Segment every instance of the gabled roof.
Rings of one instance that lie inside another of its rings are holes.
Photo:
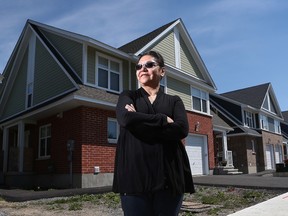
[[[288,125],[288,111],[284,111],[283,110],[282,115],[284,119],[284,123],[285,121]]]
[[[118,49],[123,51],[127,53],[136,53],[149,43],[159,35],[170,26],[178,20],[175,20],[158,28],[149,33],[146,34],[124,45],[118,48]]]
[[[281,110],[277,100],[276,96],[272,87],[271,83],[264,83],[266,84],[262,84],[255,86],[249,87],[233,91],[220,94],[222,96],[238,102],[244,105],[247,105],[251,107],[259,110],[263,110],[262,108],[265,101],[266,96],[268,95],[276,110],[276,115],[282,118]]]
[[[199,77],[187,76],[188,72],[179,67],[175,65],[168,65],[166,60],[166,68],[170,67],[170,71],[174,71],[173,75],[181,76],[178,78],[192,82],[196,85],[206,88],[210,92],[216,92],[216,86],[205,65],[194,44],[190,36],[181,19],[180,18],[171,22],[160,27],[159,28],[120,47],[118,49],[130,54],[134,54],[136,56],[149,50],[153,48],[167,37],[167,35],[173,32],[175,38],[180,37],[183,42],[183,46],[185,43],[185,54],[187,58],[191,58],[195,61],[195,65],[199,70]],[[176,43],[180,43],[178,38],[168,44],[165,44],[165,52],[170,53],[166,55],[174,56],[175,60],[176,61],[182,62],[176,57],[180,51],[177,49],[183,49],[183,47],[174,48],[180,45]],[[171,53],[171,52],[173,48],[175,53]],[[164,49],[162,53],[163,55]]]
[[[242,89],[232,91],[220,94],[222,96],[226,97],[244,104],[249,105],[255,108],[260,109],[263,103],[265,97],[268,91],[270,84],[271,83],[267,83],[256,86],[254,86]]]

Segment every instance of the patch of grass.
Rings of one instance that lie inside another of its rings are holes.
[[[209,210],[208,210],[207,214],[208,212],[208,215],[218,215],[219,212],[221,212],[221,208],[217,207],[215,208],[213,208]]]
[[[253,189],[249,189],[230,187],[216,187],[200,186],[196,186],[196,193],[191,195],[187,194],[184,198],[184,200],[189,201],[189,200],[197,203],[212,205],[213,208],[207,211],[207,214],[212,215],[218,215],[223,212],[229,212],[229,210],[242,209],[274,197],[281,192],[261,189],[257,190]]]
[[[77,203],[72,203],[70,204],[68,209],[69,211],[73,211],[82,210],[83,205],[82,204],[82,203],[75,202]]]
[[[46,204],[51,207],[48,208],[51,210],[56,210],[65,209],[65,205],[66,207],[68,204],[68,209],[72,211],[74,211],[81,210],[83,207],[83,203],[86,202],[90,202],[94,204],[102,204],[106,205],[110,208],[117,207],[120,203],[120,197],[119,195],[112,192],[109,193],[98,194],[86,195],[88,194],[82,195],[78,195],[71,197],[60,199],[54,200],[47,203]]]

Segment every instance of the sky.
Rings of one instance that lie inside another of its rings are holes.
[[[0,73],[2,73],[25,25],[27,19],[29,19],[69,31],[87,36],[117,48],[176,19],[181,18],[206,67],[217,87],[216,93],[222,93],[267,83],[271,83],[279,105],[282,111],[288,110],[288,96],[287,92],[288,78],[287,74],[288,70],[288,27],[287,23],[288,17],[288,0],[282,0],[157,0],[144,0],[140,1],[130,0],[35,0],[0,0],[1,5],[0,10]]]

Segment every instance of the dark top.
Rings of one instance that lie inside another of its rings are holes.
[[[173,193],[177,194],[187,192],[194,193],[194,186],[188,158],[185,148],[181,140],[187,136],[189,128],[186,112],[182,100],[177,96],[172,96],[159,91],[153,104],[149,101],[147,92],[142,88],[135,91],[125,91],[120,94],[116,110],[116,115],[120,128],[120,133],[117,144],[113,185],[113,191],[116,192],[131,194],[136,194],[154,192],[168,187]],[[133,104],[137,112],[130,112],[125,109],[125,104]],[[168,124],[167,116],[171,117],[175,123]]]

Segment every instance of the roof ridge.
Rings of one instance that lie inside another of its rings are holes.
[[[144,35],[139,37],[132,41],[119,47],[118,49],[127,53],[135,53],[138,51],[148,43],[160,34],[171,25],[181,18],[179,18],[162,26]]]

